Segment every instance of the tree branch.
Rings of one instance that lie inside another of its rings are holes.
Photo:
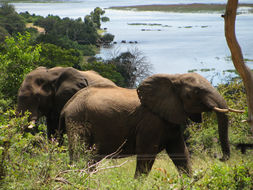
[[[253,76],[251,71],[250,68],[245,65],[242,52],[239,44],[236,38],[235,29],[236,12],[237,10],[238,4],[238,0],[228,0],[228,3],[227,3],[225,15],[223,16],[225,20],[225,37],[231,53],[233,63],[235,67],[242,79],[245,87],[247,99],[248,111],[248,120],[253,134],[253,114],[252,116],[253,110]]]

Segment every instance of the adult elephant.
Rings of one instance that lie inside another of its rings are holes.
[[[49,69],[42,67],[38,67],[38,68],[30,72],[26,77],[20,87],[18,94],[18,105],[17,110],[19,113],[27,111],[31,112],[29,119],[33,124],[37,120],[42,116],[46,116],[47,126],[47,131],[48,139],[56,135],[56,129],[58,128],[60,112],[65,104],[76,92],[85,87],[96,84],[101,83],[109,84],[115,86],[113,82],[101,76],[93,71],[79,71],[71,67],[56,67]],[[58,134],[62,137],[62,133]]]
[[[135,177],[143,173],[148,173],[151,169],[156,156],[159,152],[165,149],[179,171],[183,171],[189,174],[191,173],[191,168],[189,162],[189,154],[185,143],[180,125],[186,124],[187,117],[196,122],[201,122],[201,112],[215,111],[217,114],[219,135],[223,154],[223,160],[229,159],[230,153],[228,134],[228,118],[224,112],[229,111],[225,101],[212,85],[203,77],[194,73],[189,74],[178,74],[174,75],[162,74],[153,75],[142,82],[137,90],[126,89],[113,86],[102,87],[100,86],[94,86],[83,89],[74,95],[63,108],[61,115],[59,128],[66,128],[68,137],[69,146],[70,160],[77,160],[80,154],[79,149],[84,144],[88,147],[96,146],[96,155],[94,158],[96,161],[109,154],[113,153],[122,145],[123,145],[120,151],[116,157],[123,157],[133,155],[137,155],[137,161]]]

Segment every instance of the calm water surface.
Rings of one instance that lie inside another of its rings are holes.
[[[142,12],[106,10],[106,16],[110,17],[110,22],[105,23],[101,26],[107,29],[108,32],[114,34],[117,43],[110,48],[102,48],[99,56],[106,58],[110,58],[112,54],[130,49],[137,48],[141,51],[153,65],[154,69],[153,73],[184,73],[193,70],[201,74],[206,77],[215,84],[224,81],[230,76],[234,76],[233,73],[228,72],[228,70],[235,70],[230,59],[230,53],[224,35],[224,21],[218,13],[211,14],[187,13]],[[115,0],[111,1],[101,0],[86,0],[78,3],[74,2],[58,3],[18,3],[14,4],[18,12],[28,11],[39,15],[46,16],[49,14],[58,15],[62,17],[81,18],[88,14],[97,6],[104,8],[112,6],[135,5],[147,4],[145,0]],[[247,63],[250,68],[253,68],[253,14],[246,14],[237,15],[237,23],[236,27],[237,37],[242,49],[245,58],[249,60]],[[194,0],[149,0],[148,4],[165,4],[186,3],[225,3],[228,1],[222,0],[212,0],[208,1]],[[252,3],[251,0],[244,0],[239,3]],[[133,45],[128,42],[137,41],[138,43]],[[127,40],[126,44],[121,43],[122,40]],[[138,22],[138,26],[133,24]]]

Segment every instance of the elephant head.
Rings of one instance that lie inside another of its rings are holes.
[[[201,112],[215,111],[217,115],[219,136],[220,141],[223,154],[223,160],[227,160],[230,156],[230,150],[228,136],[228,118],[224,112],[228,110],[227,105],[224,99],[210,83],[204,78],[200,75],[195,73],[189,73],[187,74],[176,74],[172,75],[164,74],[160,74],[154,75],[144,80],[137,89],[138,95],[142,105],[146,107],[154,113],[158,115],[165,120],[172,123],[179,124],[184,124],[188,118],[196,122],[201,122]]]
[[[69,67],[57,67],[49,69],[43,67],[39,67],[28,74],[24,80],[19,90],[18,95],[18,106],[17,111],[23,113],[28,110],[31,114],[29,119],[34,123],[38,118],[42,116],[46,116],[47,122],[47,129],[49,138],[56,133],[58,127],[59,117],[61,110],[65,104],[76,92],[90,84],[96,84],[101,83],[105,84],[116,85],[111,81],[101,76],[93,71],[79,71],[73,68]]]

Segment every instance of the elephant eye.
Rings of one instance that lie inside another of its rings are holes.
[[[36,79],[35,83],[40,86],[41,85],[45,82],[44,79],[38,78],[40,79]]]
[[[46,91],[46,92],[50,92],[51,88],[50,84],[48,83],[44,85],[43,85],[42,89]]]

